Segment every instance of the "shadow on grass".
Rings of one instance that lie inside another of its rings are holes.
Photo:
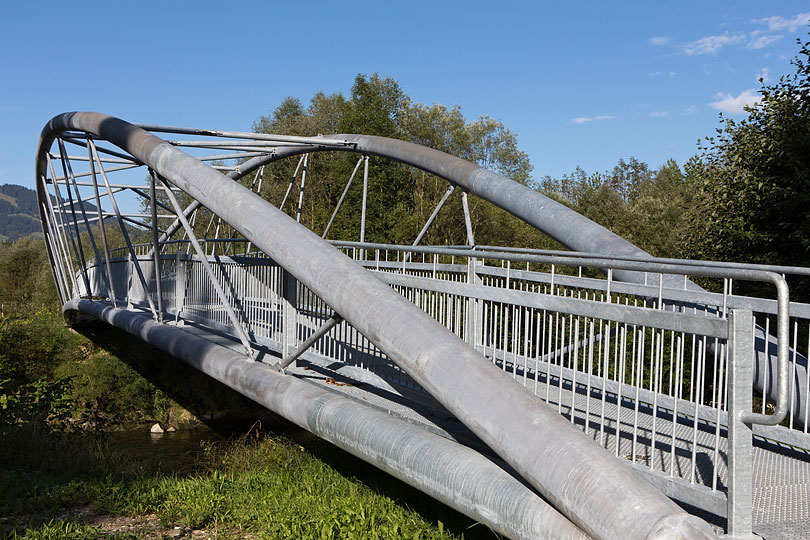
[[[77,329],[97,345],[116,356],[214,431],[227,438],[237,438],[248,433],[258,419],[265,435],[276,435],[290,438],[305,448],[308,453],[327,464],[346,478],[355,479],[380,494],[417,513],[429,522],[436,524],[440,522],[449,533],[469,539],[491,539],[500,537],[487,527],[476,522],[373,466],[296,426],[224,385],[178,360],[118,329],[103,324],[83,326]]]

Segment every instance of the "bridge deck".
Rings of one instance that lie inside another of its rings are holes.
[[[544,379],[523,378],[518,372],[515,378],[548,402],[570,420],[573,408],[573,423],[583,430],[589,418],[587,431],[595,441],[611,453],[627,460],[635,459],[636,469],[653,469],[703,485],[710,484],[717,468],[717,491],[725,492],[727,479],[725,430],[709,424],[701,425],[696,432],[690,420],[681,419],[677,422],[656,417],[642,408],[638,411],[628,406],[619,407],[615,400],[585,395],[581,388],[574,394],[570,385],[559,386],[558,379],[552,378],[549,385]],[[756,441],[754,449],[754,532],[768,539],[810,538],[810,455],[763,441]],[[486,453],[493,454],[480,440],[430,397],[407,391],[399,393],[347,377],[341,371],[339,362],[329,367],[300,360],[297,367],[287,369],[289,374],[398,416],[431,431]],[[186,323],[184,330],[239,351],[241,344],[232,337],[214,332],[202,326]],[[688,507],[692,511],[711,522],[721,531],[725,519]],[[653,448],[653,422],[656,441]],[[263,355],[276,355],[270,351],[264,351]],[[619,443],[617,452],[617,417]],[[673,447],[672,431],[676,434]]]

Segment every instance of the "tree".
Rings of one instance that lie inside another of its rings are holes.
[[[3,313],[17,313],[27,310],[34,311],[45,306],[53,308],[58,305],[55,287],[47,254],[44,240],[28,237],[12,243],[0,243],[0,302]]]
[[[269,115],[260,116],[254,124],[255,132],[306,135],[340,133],[359,133],[402,139],[450,153],[506,175],[528,185],[532,168],[527,155],[518,148],[516,135],[499,121],[485,116],[473,121],[466,120],[458,106],[452,107],[414,103],[395,80],[375,74],[370,76],[358,75],[349,95],[315,93],[306,109],[297,98],[288,97]],[[445,181],[414,168],[387,160],[374,159],[370,161],[366,240],[407,244],[412,242],[448,186]],[[323,230],[359,156],[340,153],[317,153],[310,157],[302,223],[319,233]],[[526,224],[487,203],[471,196],[470,205],[477,243],[492,243],[549,246],[550,240]],[[455,191],[422,243],[466,244],[466,232],[460,200],[460,190]],[[330,238],[354,239],[359,238],[361,191],[357,182],[353,186],[330,232]],[[298,160],[286,160],[265,171],[264,197],[275,204],[280,203],[289,185]],[[283,210],[293,215],[296,208],[288,203]]]
[[[685,235],[686,254],[695,257],[762,263],[809,266],[810,261],[810,139],[810,44],[797,40],[800,47],[799,55],[792,60],[797,72],[782,77],[775,84],[767,85],[761,80],[761,102],[746,108],[749,117],[739,121],[721,116],[717,136],[708,138],[701,146],[701,154],[690,162],[686,168],[687,180],[695,194],[690,226]]]
[[[675,256],[679,250],[679,242],[685,225],[689,194],[682,172],[674,160],[670,160],[656,171],[652,171],[646,163],[632,157],[627,161],[621,159],[611,171],[589,174],[578,166],[574,172],[559,179],[545,177],[539,187],[547,194],[655,256]]]

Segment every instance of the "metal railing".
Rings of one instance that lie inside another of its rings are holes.
[[[728,519],[731,530],[732,508],[740,509],[739,497],[750,497],[750,488],[733,489],[733,478],[751,470],[751,431],[739,432],[743,412],[752,413],[751,381],[739,375],[753,372],[754,316],[749,308],[752,302],[765,313],[784,314],[788,308],[784,295],[780,301],[735,297],[729,293],[732,278],[769,281],[784,291],[784,278],[769,272],[643,263],[645,271],[692,277],[708,274],[724,283],[723,294],[680,290],[614,282],[607,278],[585,277],[598,264],[609,273],[615,262],[582,258],[574,268],[569,260],[554,256],[522,261],[522,270],[515,269],[508,253],[486,252],[472,256],[459,250],[425,247],[414,253],[412,247],[368,244],[337,243],[345,253],[360,260],[371,271],[546,402],[614,456],[627,461],[670,496]],[[246,256],[207,256],[252,342],[285,356],[309,339],[333,314],[329,306],[268,258],[256,253]],[[162,256],[162,276],[166,314],[236,335],[198,257],[184,253],[185,242],[173,242],[175,253]],[[405,392],[424,392],[423,388],[346,321],[339,321],[310,346],[300,359],[324,366],[341,364],[369,372],[366,376],[353,372],[362,381]],[[810,450],[806,425],[790,423],[786,426],[755,426],[757,435]],[[120,301],[147,307],[146,296],[134,278],[133,261],[111,254],[116,272],[122,271],[131,287]],[[146,273],[150,274],[149,245],[135,247]],[[90,277],[103,292],[100,265],[90,265]],[[225,240],[212,240],[210,249],[224,251]],[[737,463],[729,461],[733,449],[742,446]],[[793,303],[789,308],[799,314],[809,307]],[[555,268],[555,273],[534,270],[531,265]]]

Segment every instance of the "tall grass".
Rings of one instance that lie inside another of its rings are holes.
[[[357,459],[324,442],[313,439],[296,442],[286,436],[255,434],[232,441],[203,443],[186,474],[161,474],[158,470],[130,472],[125,461],[103,444],[92,440],[63,438],[49,442],[40,453],[32,450],[30,463],[18,458],[15,466],[0,464],[0,535],[12,538],[97,538],[103,531],[77,509],[91,508],[94,516],[141,516],[154,514],[161,526],[206,530],[214,538],[388,539],[395,538],[495,538],[492,532]],[[127,538],[139,537],[136,529]]]

